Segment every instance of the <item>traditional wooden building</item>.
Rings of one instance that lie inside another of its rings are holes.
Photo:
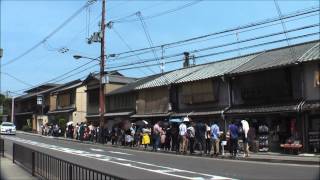
[[[118,97],[110,102],[110,101],[107,95],[111,92],[127,84],[135,81],[135,78],[126,77],[121,74],[117,72],[105,72],[104,78],[105,82],[104,87],[105,85],[105,91],[104,93],[106,97],[106,113],[104,114],[105,120],[111,120],[115,117],[122,116],[129,116],[133,112],[121,113],[117,113],[117,106],[127,106],[120,103],[127,103],[125,97]],[[88,122],[97,125],[99,124],[99,74],[91,74],[83,81],[83,85],[86,86],[87,104],[86,117]],[[108,122],[113,122],[111,121],[105,121]]]
[[[72,121],[75,123],[85,122],[86,121],[85,117],[86,111],[86,94],[85,92],[86,88],[82,85],[82,81],[80,80],[76,80],[65,84],[57,89],[51,92],[50,95],[50,109],[47,114],[49,115],[49,122],[52,123],[52,122],[57,123],[59,119],[63,119],[67,122]]]
[[[225,75],[230,79],[230,86],[232,87],[231,100],[231,106],[225,113],[226,119],[247,119],[253,129],[254,127],[259,136],[259,127],[264,124],[269,128],[268,139],[268,149],[274,151],[281,151],[280,145],[294,140],[298,144],[302,144],[305,151],[309,151],[308,132],[310,128],[308,125],[309,120],[305,118],[310,116],[303,108],[304,104],[311,102],[320,102],[320,91],[319,87],[315,87],[312,83],[317,76],[315,75],[319,70],[319,41],[315,41],[266,51],[260,53],[254,58]],[[320,128],[319,124],[314,123],[312,128]],[[316,76],[309,76],[313,74]]]
[[[49,83],[51,84],[45,84],[31,89],[27,91],[26,90],[26,94],[15,98],[14,103],[15,103],[14,118],[15,123],[17,127],[17,129],[21,129],[24,125],[28,125],[33,128],[31,129],[35,132],[39,132],[40,128],[41,125],[47,123],[48,121],[47,113],[49,110],[50,98],[50,92],[51,92],[60,86],[57,84],[53,84]],[[37,98],[41,96],[42,102],[42,104],[37,104]]]
[[[290,138],[298,143],[302,144],[305,151],[319,151],[319,109],[320,105],[319,74],[319,41],[313,41],[286,47],[274,49],[206,64],[188,67],[148,77],[138,83],[129,84],[111,93],[112,96],[125,97],[120,90],[128,90],[124,92],[130,97],[136,97],[135,114],[130,117],[136,119],[163,120],[175,117],[189,116],[195,121],[211,122],[218,119],[224,132],[231,120],[238,120],[247,119],[254,130],[258,131],[261,124],[267,125],[269,129],[270,150],[280,151],[280,144],[285,142]]]

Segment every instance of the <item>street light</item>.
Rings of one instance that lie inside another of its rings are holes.
[[[77,60],[80,59],[86,59],[95,60],[100,62],[100,55],[98,58],[94,58],[78,55],[74,55],[73,58]],[[116,54],[108,54],[110,55],[105,55],[106,59],[112,58],[116,57]]]
[[[74,55],[73,58],[77,60],[80,59],[86,59],[98,61],[100,62],[100,58],[99,60],[100,57],[96,58],[93,58],[79,55]]]

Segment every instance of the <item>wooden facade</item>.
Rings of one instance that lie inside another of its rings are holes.
[[[168,113],[169,109],[169,92],[168,87],[158,87],[160,88],[155,88],[140,90],[138,93],[138,95],[136,103],[137,108],[136,111],[137,114],[151,114]]]

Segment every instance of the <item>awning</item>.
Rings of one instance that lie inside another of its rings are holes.
[[[21,113],[16,113],[13,115],[17,116],[30,115],[31,115],[35,112],[19,112]]]
[[[133,114],[135,112],[131,111],[128,111],[130,112],[122,112],[106,113],[105,112],[104,117],[109,117],[124,116],[129,116]],[[86,118],[98,118],[101,116],[97,113],[95,114],[88,114],[87,113]]]
[[[171,113],[159,113],[157,114],[136,114],[131,116],[131,118],[145,118],[160,117],[166,117],[170,116]]]
[[[307,101],[303,104],[302,109],[302,111],[316,110],[320,110],[320,103],[319,99],[318,101],[314,100],[316,101]]]
[[[223,114],[229,115],[234,114],[256,114],[275,113],[285,113],[294,112],[298,112],[298,107],[300,103],[298,102],[296,103],[289,104],[283,105],[273,105],[255,106],[244,106],[232,107]]]
[[[223,109],[219,110],[205,111],[197,111],[187,112],[177,113],[173,113],[169,116],[175,117],[179,117],[192,116],[200,116],[215,115],[221,115],[221,114],[223,110]]]
[[[101,116],[98,114],[88,114],[87,113],[86,118],[97,118]]]
[[[65,113],[69,113],[75,111],[75,108],[70,108],[72,109],[64,109],[52,111],[50,111],[46,114],[54,114]]]
[[[104,117],[108,117],[121,116],[129,116],[133,114],[135,112],[132,111],[128,111],[130,112],[120,112],[110,113],[106,113],[105,112]]]

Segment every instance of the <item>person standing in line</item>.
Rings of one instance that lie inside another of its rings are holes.
[[[150,127],[149,129],[147,125],[144,125],[143,129],[142,127],[142,140],[141,144],[143,145],[145,150],[146,150],[148,145],[150,144],[150,139],[151,129]]]
[[[160,135],[161,149],[162,147],[164,151],[165,150],[165,146],[166,132],[165,128],[162,128],[162,133],[161,131]]]
[[[83,141],[85,130],[85,128],[83,123],[82,121],[79,127],[79,137],[80,141]]]
[[[243,137],[244,153],[244,157],[248,157],[249,155],[249,149],[248,140],[249,124],[246,120],[242,120],[241,122],[243,130],[243,134],[242,138]]]
[[[185,118],[183,122],[179,125],[179,129],[180,145],[180,153],[186,154],[187,150],[187,127],[185,123],[187,121],[186,118]]]
[[[237,153],[238,145],[238,139],[239,137],[238,132],[238,128],[235,124],[233,120],[229,126],[230,138],[230,144],[231,146],[230,151],[230,155],[234,157],[236,157]]]
[[[195,136],[195,132],[194,123],[192,123],[187,129],[189,139],[190,145],[189,143],[190,147],[190,154],[194,154],[194,148]]]
[[[211,145],[210,130],[210,125],[209,127],[207,123],[205,123],[205,129],[206,127],[205,132],[205,144],[206,142],[205,148],[206,146],[205,150],[205,154],[208,154],[209,155],[211,151]]]
[[[206,147],[205,146],[206,142],[205,144],[205,134],[206,128],[204,124],[202,123],[197,123],[195,126],[195,136],[196,144],[198,145],[200,153],[200,155],[202,155]]]
[[[214,121],[213,125],[211,127],[211,140],[212,148],[211,148],[213,152],[211,155],[212,157],[213,155],[218,156],[219,154],[219,149],[220,137],[219,139],[220,133],[220,129],[216,121]]]
[[[158,122],[154,125],[153,130],[153,151],[157,152],[155,151],[159,150],[160,138],[160,134],[162,133],[162,129],[159,124],[159,122]]]
[[[172,143],[171,138],[172,140],[171,128],[169,127],[167,127],[166,130],[165,145],[165,149],[166,151],[170,151],[171,147],[171,141]]]

